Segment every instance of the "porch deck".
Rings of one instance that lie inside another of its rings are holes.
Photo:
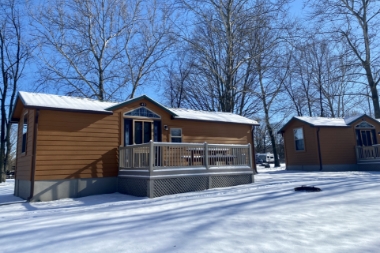
[[[375,144],[377,145],[369,146],[356,146],[356,150],[357,162],[359,164],[378,163],[380,164],[380,144]]]
[[[123,193],[139,196],[157,197],[159,196],[184,192],[203,190],[211,188],[231,186],[235,185],[253,183],[253,169],[252,152],[250,144],[245,145],[194,143],[177,143],[151,142],[145,144],[133,145],[119,148],[119,191]]]

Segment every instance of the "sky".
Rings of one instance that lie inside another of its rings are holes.
[[[25,69],[24,76],[20,90],[27,91],[34,91],[47,93],[58,94],[61,93],[53,87],[45,87],[39,86],[36,91],[35,87],[38,82],[37,79],[38,77],[36,64],[31,62],[27,69]],[[163,103],[165,101],[162,97],[162,89],[157,85],[150,86],[143,86],[138,89],[135,96],[143,95],[144,94],[159,102]],[[302,4],[303,0],[294,0],[291,5],[291,11],[294,15],[299,16],[303,16]]]

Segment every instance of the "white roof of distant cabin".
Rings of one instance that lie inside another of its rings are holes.
[[[79,111],[83,111],[107,113],[112,113],[110,108],[120,105],[126,102],[119,103],[111,102],[104,102],[92,99],[67,96],[39,93],[24,92],[20,90],[19,95],[25,107],[31,107],[51,109],[57,109]],[[173,118],[181,119],[200,120],[205,121],[224,122],[245,124],[258,125],[258,122],[236,114],[221,112],[217,112],[199,111],[187,109],[168,108],[152,100],[158,105],[161,106],[173,114]],[[136,100],[140,97],[137,97],[130,100]]]
[[[310,124],[314,126],[327,126],[344,127],[349,126],[352,122],[365,115],[366,114],[362,114],[360,115],[353,116],[346,118],[338,118],[318,117],[313,117],[297,116],[293,117],[297,119]]]
[[[283,132],[283,131],[292,120],[295,119],[299,120],[313,126],[318,127],[348,127],[351,123],[355,121],[361,117],[366,116],[366,114],[360,114],[358,115],[357,115],[345,118],[338,118],[318,117],[297,116],[295,116],[288,121],[278,132],[279,133]]]
[[[249,119],[245,117],[236,114],[223,112],[198,111],[194,110],[177,108],[167,108],[171,111],[177,115],[178,116],[174,116],[174,118],[183,119],[188,119],[206,121],[227,122],[244,124],[259,125],[257,121]]]
[[[66,109],[69,110],[89,111],[100,112],[109,112],[105,109],[114,105],[118,103],[110,102],[104,102],[96,100],[85,98],[81,98],[68,96],[64,96],[51,94],[36,93],[24,92],[20,91],[19,94],[20,97],[23,102],[24,106],[44,108]]]

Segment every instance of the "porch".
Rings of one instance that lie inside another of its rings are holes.
[[[357,163],[359,164],[378,163],[380,164],[380,148],[379,150],[380,144],[374,144],[376,145],[368,146],[356,146],[356,151]]]
[[[139,196],[147,196],[152,198],[160,196],[185,192],[196,191],[219,187],[223,187],[253,183],[253,171],[252,149],[250,144],[244,145],[223,144],[155,142],[151,141],[148,143],[136,145],[131,145],[119,148],[119,171],[118,175],[119,181],[119,192]]]

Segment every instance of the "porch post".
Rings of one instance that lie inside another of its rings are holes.
[[[149,172],[150,176],[151,176],[153,172],[154,162],[155,157],[154,150],[154,142],[151,140],[150,139],[149,146],[149,168],[150,174]]]
[[[248,143],[248,147],[249,155],[248,153],[249,158],[249,162],[250,168],[253,168],[252,159],[252,148],[250,143]]]
[[[209,164],[208,157],[209,159],[208,149],[208,145],[206,141],[204,144],[204,164],[207,170],[209,169]]]
[[[154,198],[154,180],[151,178],[153,173],[154,161],[155,157],[154,150],[154,144],[153,140],[150,140],[149,145],[149,178],[147,181],[147,194],[149,198]]]
[[[208,143],[206,142],[204,142],[204,153],[203,151],[204,157],[204,165],[206,168],[206,170],[209,170],[209,161],[208,157],[209,159],[208,147]],[[212,176],[210,175],[207,176],[208,180],[208,188],[206,189],[211,189],[212,187]]]

